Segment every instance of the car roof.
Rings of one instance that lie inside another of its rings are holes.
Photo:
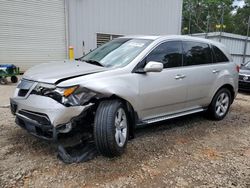
[[[224,47],[224,45],[218,42],[202,38],[195,37],[191,36],[183,35],[165,35],[161,36],[147,35],[133,35],[129,36],[125,36],[120,38],[130,38],[139,39],[156,40],[162,41],[165,40],[189,40],[199,42],[203,42],[213,44],[216,46]]]
[[[228,57],[231,61],[232,59],[232,57],[231,57],[229,52],[225,45],[219,42],[202,38],[197,37],[193,36],[183,35],[166,35],[161,36],[145,35],[132,35],[130,36],[125,36],[120,38],[124,38],[141,39],[151,40],[159,42],[170,40],[181,40],[186,41],[201,42],[209,44],[216,46],[222,50]]]
[[[127,35],[119,38],[125,38],[140,39],[155,40],[161,37],[161,36],[146,35]]]

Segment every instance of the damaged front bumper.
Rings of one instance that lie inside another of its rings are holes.
[[[67,107],[59,103],[53,99],[48,97],[38,95],[30,94],[27,98],[15,97],[11,98],[10,101],[11,112],[16,116],[16,123],[21,127],[28,131],[31,134],[35,136],[43,139],[52,141],[56,141],[59,133],[66,133],[70,132],[74,124],[74,120],[78,118],[94,104],[91,103],[84,106],[77,106]]]

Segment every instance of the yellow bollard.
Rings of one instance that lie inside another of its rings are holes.
[[[72,62],[74,59],[74,50],[73,46],[69,46],[69,58]]]

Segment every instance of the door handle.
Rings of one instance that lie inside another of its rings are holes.
[[[215,75],[216,74],[220,72],[220,71],[216,69],[212,71]]]
[[[183,79],[187,76],[183,75],[176,75],[175,78],[177,80]]]

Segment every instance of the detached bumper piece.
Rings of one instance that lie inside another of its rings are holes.
[[[32,112],[24,110],[20,110],[17,114],[16,112],[16,123],[21,127],[28,131],[31,134],[36,137],[41,138],[46,140],[55,141],[57,140],[57,133],[56,129],[52,126],[47,115],[39,113]]]
[[[90,160],[96,157],[98,154],[94,141],[90,138],[82,138],[81,142],[80,143],[73,146],[67,147],[65,148],[61,145],[58,146],[58,158],[63,161],[63,162],[68,164],[75,163],[85,162]]]

